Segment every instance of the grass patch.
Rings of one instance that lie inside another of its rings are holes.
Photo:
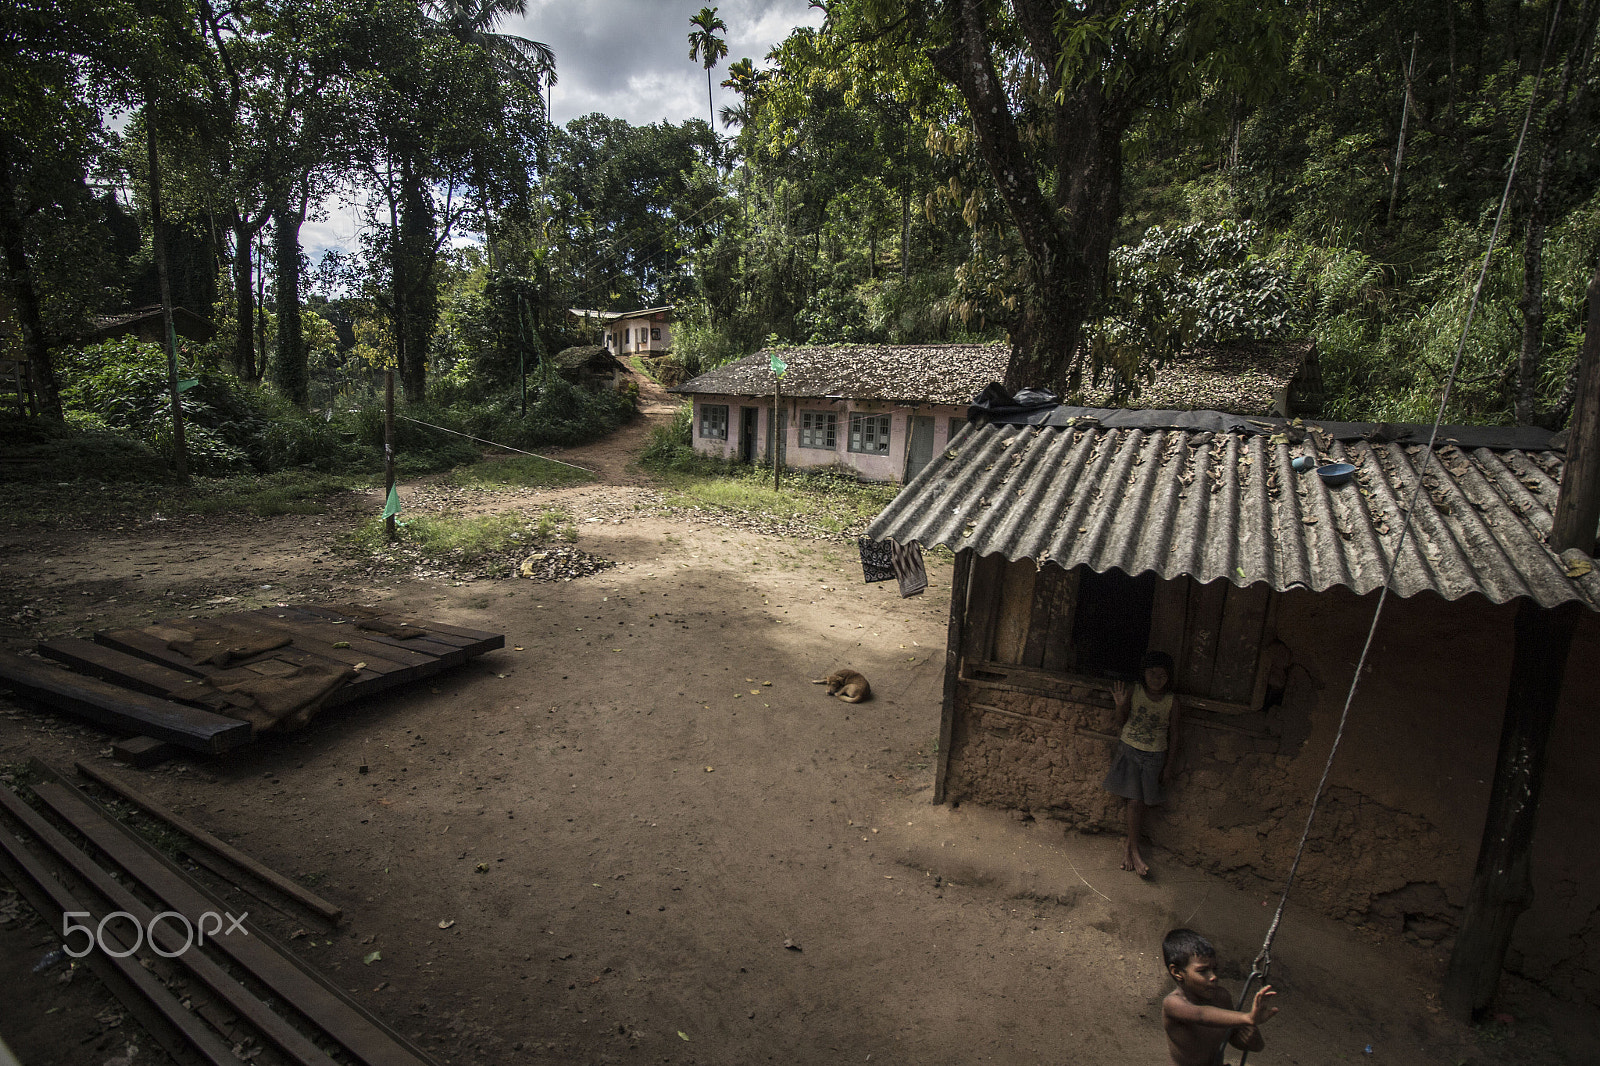
[[[780,488],[774,491],[771,468],[717,463],[698,471],[675,470],[662,475],[669,488],[668,502],[675,505],[701,506],[767,516],[786,521],[799,521],[835,535],[864,526],[882,511],[898,492],[899,485],[861,483],[852,474],[831,472],[784,472]]]
[[[248,513],[263,516],[290,514],[320,514],[326,512],[328,497],[368,483],[369,479],[343,475],[319,474],[306,471],[288,471],[270,475],[213,480],[197,486],[181,509],[197,514]]]
[[[453,471],[444,479],[446,483],[459,488],[556,488],[588,483],[595,477],[589,472],[538,457],[517,455],[508,457],[491,457]]]
[[[566,512],[548,509],[536,519],[515,511],[476,516],[420,516],[397,522],[398,543],[391,545],[386,539],[383,519],[369,519],[350,535],[358,550],[371,554],[385,553],[397,547],[417,556],[438,561],[472,562],[529,548],[552,539],[575,540],[576,530]]]
[[[899,485],[863,483],[847,468],[783,472],[779,489],[774,490],[772,468],[718,460],[695,453],[691,445],[691,407],[683,405],[670,424],[653,429],[641,457],[641,464],[669,486],[669,503],[765,515],[782,520],[802,522],[829,533],[839,534],[864,528],[899,492]]]

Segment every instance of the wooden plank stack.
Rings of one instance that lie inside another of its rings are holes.
[[[92,642],[67,637],[38,643],[38,654],[70,668],[65,670],[22,656],[0,655],[0,682],[27,698],[86,717],[112,729],[208,753],[219,753],[248,742],[255,733],[274,728],[297,728],[323,708],[344,704],[435,674],[504,645],[503,635],[340,605],[275,606],[211,619],[169,619],[141,627],[97,631]]]
[[[433,1058],[350,997],[322,973],[204,886],[65,776],[36,761],[29,766],[34,804],[0,786],[0,874],[16,885],[52,928],[72,928],[62,942],[89,965],[175,1061],[230,1066],[267,1049],[270,1061],[310,1066],[356,1063],[366,1066],[437,1066]],[[320,912],[334,927],[340,912],[324,903]],[[125,795],[126,787],[96,774],[101,783]],[[242,855],[257,871],[266,869]]]

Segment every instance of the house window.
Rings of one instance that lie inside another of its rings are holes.
[[[891,415],[872,415],[852,414],[850,421],[850,431],[848,447],[849,452],[888,455],[890,450],[890,437]]]
[[[947,442],[954,439],[962,429],[966,427],[968,421],[964,418],[949,418],[948,423]]]
[[[724,404],[719,405],[703,404],[700,407],[700,437],[706,439],[715,439],[726,440],[728,433],[728,406]]]
[[[804,410],[800,412],[799,447],[832,450],[836,450],[836,414],[832,412]]]
[[[661,332],[659,328],[653,327],[650,330],[650,341],[659,341],[661,338]]]

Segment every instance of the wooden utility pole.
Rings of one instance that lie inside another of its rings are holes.
[[[1481,1019],[1492,1005],[1516,922],[1533,900],[1531,854],[1549,738],[1562,691],[1563,676],[1577,623],[1585,608],[1575,600],[1549,610],[1523,598],[1515,620],[1513,660],[1494,781],[1468,903],[1453,949],[1444,989],[1446,1010],[1461,1020]],[[1600,274],[1598,270],[1588,288],[1588,317],[1580,367],[1580,391],[1573,415],[1550,547],[1557,555],[1575,548],[1587,555],[1594,551],[1600,518]]]
[[[772,423],[774,470],[774,489],[779,492],[782,463],[783,437],[787,434],[781,408],[781,376],[774,373],[774,399]]]
[[[149,190],[152,229],[152,249],[156,263],[168,360],[170,404],[173,427],[173,465],[179,480],[187,481],[186,448],[179,385],[172,303],[161,207],[161,188],[154,108],[147,104],[145,111],[149,174]]]
[[[389,367],[385,374],[385,421],[384,425],[385,443],[385,530],[387,540],[393,542],[396,538],[396,521],[390,502],[394,497],[395,486],[394,431],[394,369]]]

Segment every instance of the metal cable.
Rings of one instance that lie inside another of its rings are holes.
[[[450,429],[428,423],[402,415],[395,416],[409,422],[462,437],[508,451],[540,459],[544,461],[559,464],[591,474],[595,471],[580,466],[533,453]]]
[[[1560,0],[1556,1],[1538,70],[1491,233],[1448,376],[1444,384],[1429,439],[1416,472],[1416,483],[1407,505],[1398,540],[1386,566],[1385,579],[1352,679],[1325,766],[1311,801],[1304,828],[1264,941],[1237,1001],[1236,1010],[1243,1011],[1255,982],[1269,977],[1271,965],[1271,948],[1281,921],[1337,751],[1343,739],[1350,712],[1404,545],[1410,532],[1429,463],[1435,458],[1434,446],[1457,375],[1515,177],[1560,14]],[[1249,1052],[1242,1051],[1239,1066],[1245,1066]]]

